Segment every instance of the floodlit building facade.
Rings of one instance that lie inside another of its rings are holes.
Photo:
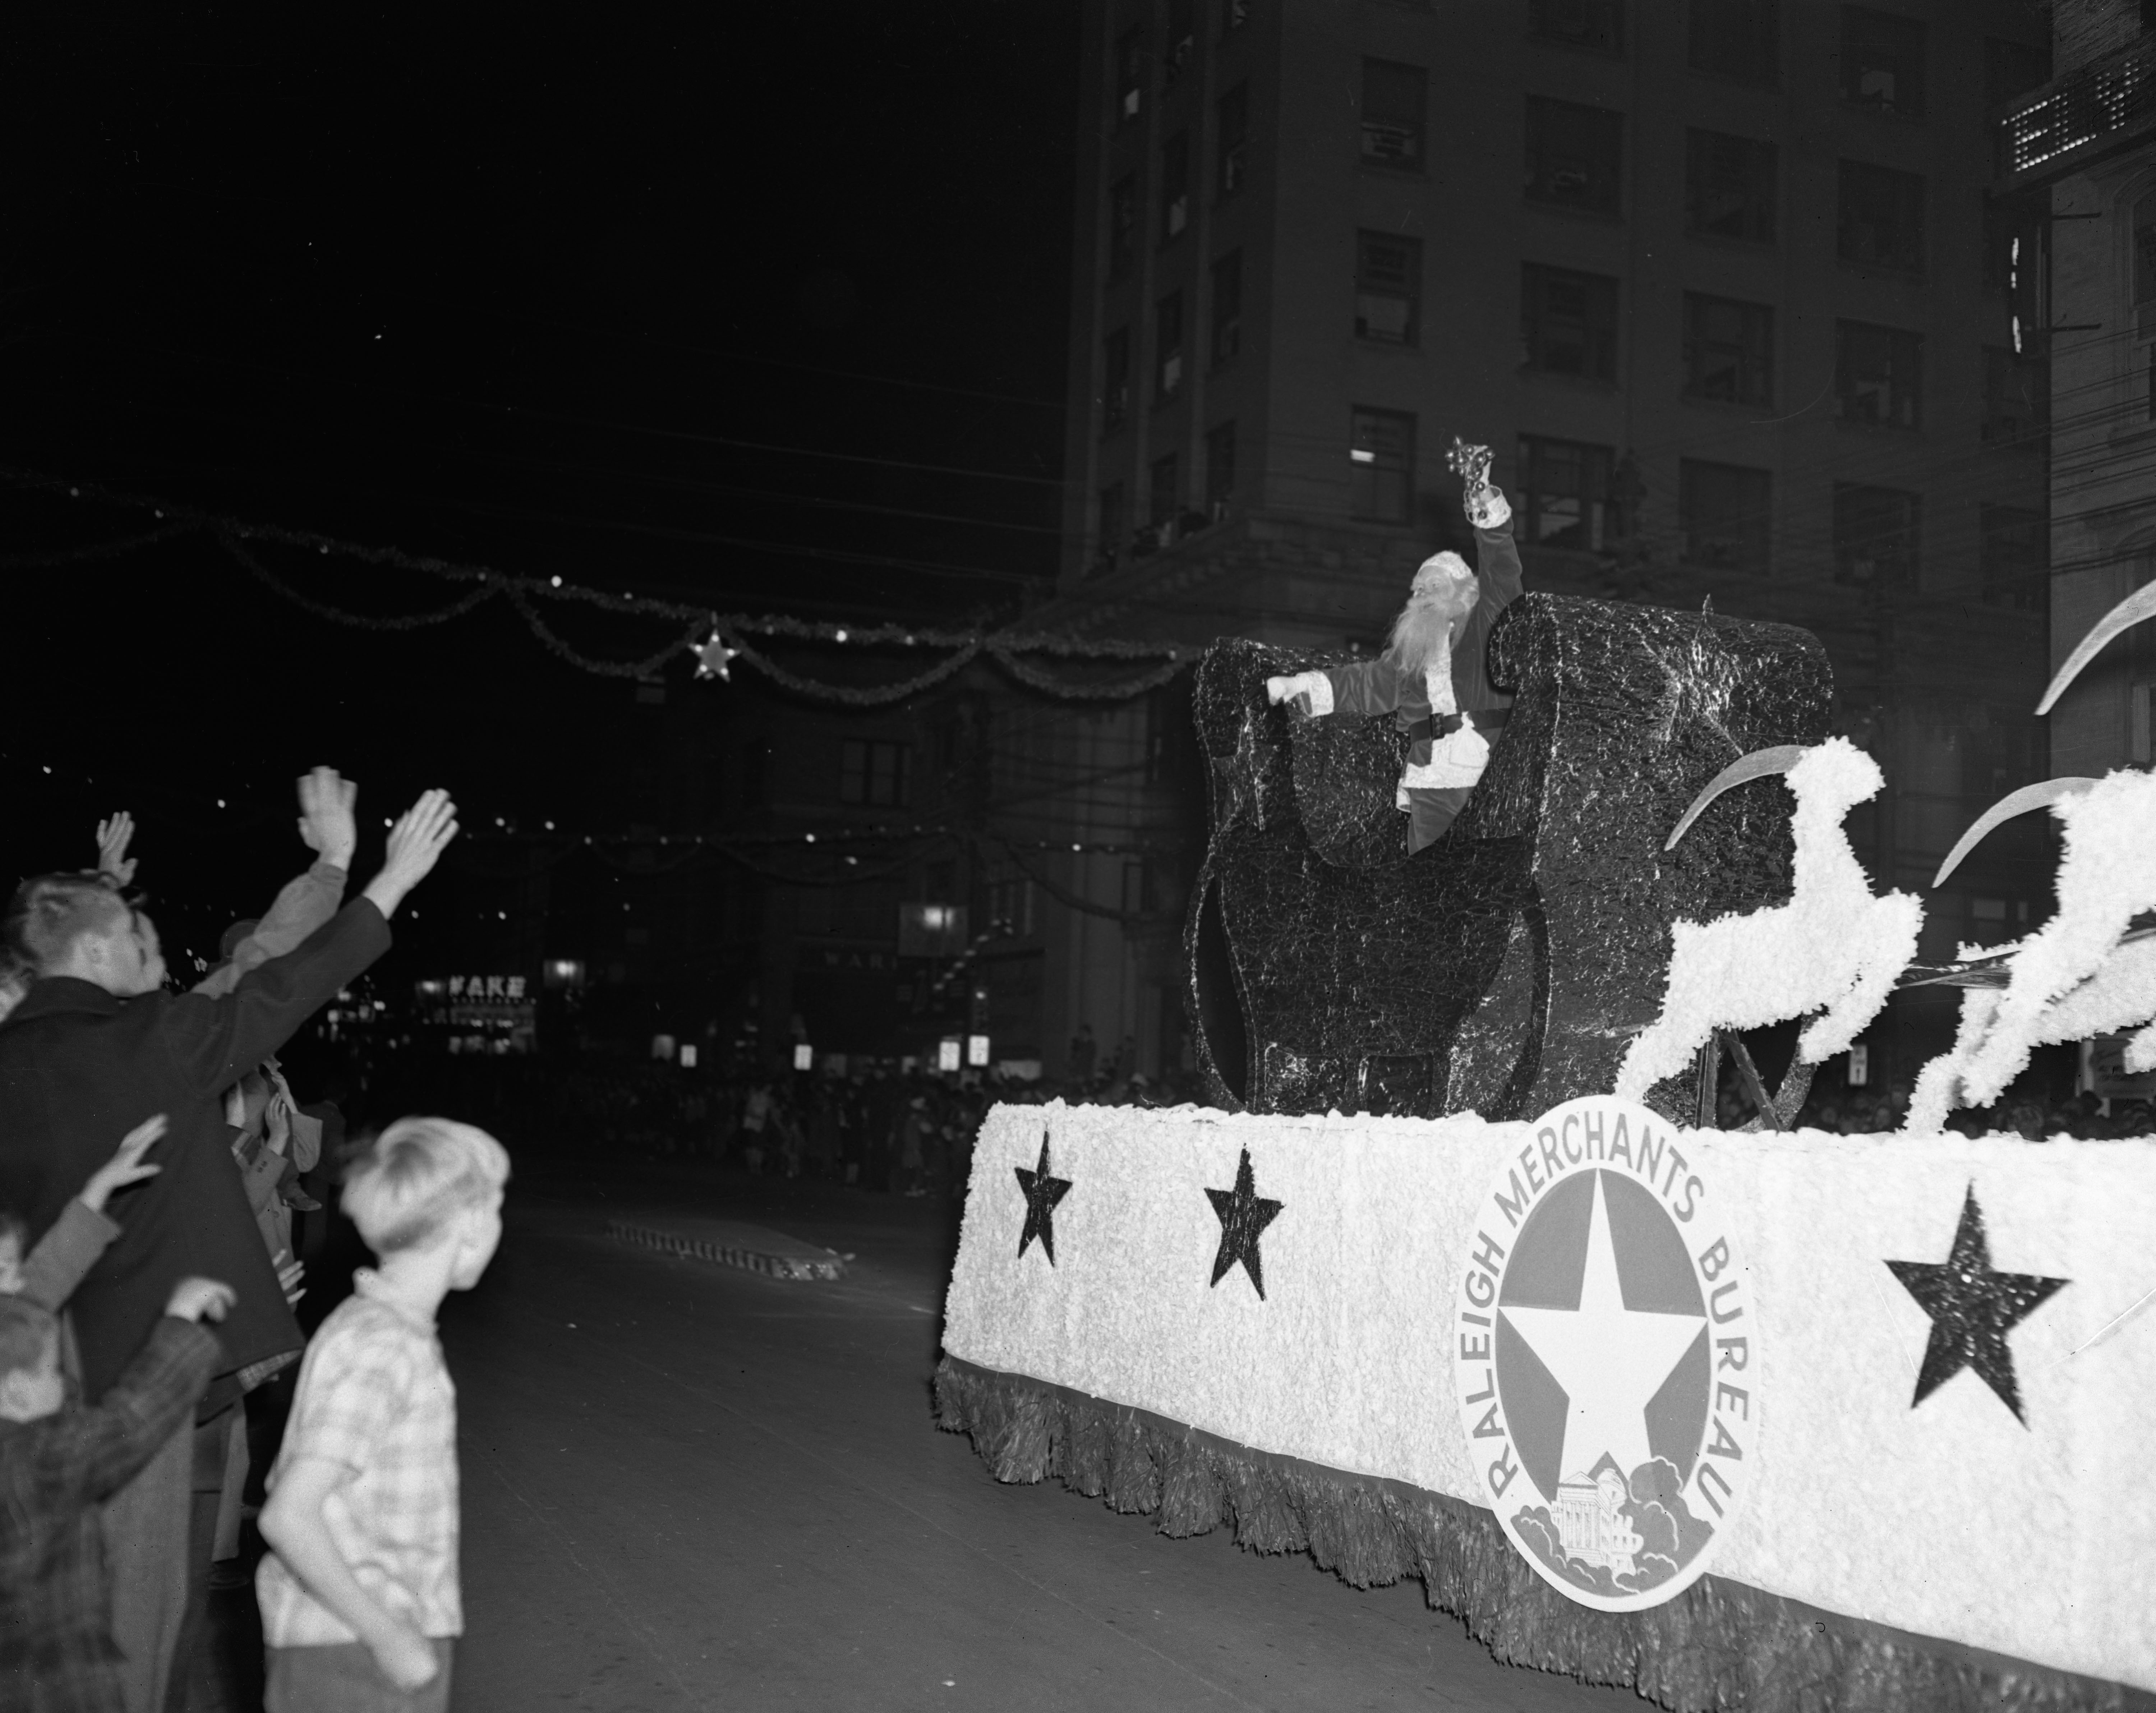
[[[2055,8],[2056,79],[2013,103],[1999,121],[1999,195],[2022,205],[2032,243],[2028,290],[2020,294],[2034,346],[2051,352],[2053,411],[2050,546],[2052,659],[2061,662],[2107,609],[2156,574],[2156,39],[2147,8],[2127,0],[2063,0]],[[2052,771],[2092,777],[2125,763],[2152,761],[2150,689],[2156,682],[2156,638],[2143,628],[2119,639],[2080,678],[2049,717]]]
[[[2045,678],[2047,381],[2040,352],[2013,351],[1989,128],[1999,107],[2050,76],[2045,15],[2020,0],[1915,0],[1880,8],[1751,0],[1521,0],[1473,8],[1394,0],[1094,0],[1085,11],[1062,576],[1042,622],[1099,634],[1205,640],[1226,633],[1339,649],[1375,646],[1425,554],[1471,545],[1444,458],[1455,436],[1492,444],[1533,587],[1790,622],[1819,633],[1836,669],[1840,725],[1881,758],[1889,792],[1851,823],[1878,882],[1918,889],[1981,808],[2046,766],[2032,709]],[[1038,1032],[1052,1074],[1080,1023],[1149,1070],[1173,1067],[1182,1048],[1178,915],[1204,835],[1187,818],[1202,777],[1164,772],[1177,715],[1161,700],[1091,715],[1040,719],[1018,762],[1036,782],[1029,823],[1147,854],[1054,859],[1058,885],[1090,908],[1044,905]],[[1930,907],[1928,954],[2007,935],[2046,907],[2043,828],[1996,834]],[[1907,1077],[1952,1017],[1949,999],[1897,1005],[1868,1044],[1874,1076]]]

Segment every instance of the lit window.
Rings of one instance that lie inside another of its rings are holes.
[[[1419,238],[1364,230],[1358,234],[1355,313],[1356,336],[1370,341],[1413,346],[1419,342],[1419,310],[1421,246]]]
[[[1360,159],[1366,164],[1419,172],[1424,170],[1424,111],[1427,74],[1423,67],[1368,59],[1363,61]]]
[[[1411,521],[1416,422],[1413,414],[1358,407],[1352,413],[1350,458],[1351,473],[1351,511],[1356,517],[1399,524]]]
[[[1922,22],[1860,7],[1844,6],[1841,12],[1840,91],[1844,102],[1901,117],[1921,118],[1925,111],[1925,29]]]

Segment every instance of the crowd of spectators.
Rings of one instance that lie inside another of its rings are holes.
[[[723,1070],[704,1074],[665,1061],[611,1059],[591,1054],[442,1062],[434,1072],[447,1085],[418,1097],[418,1104],[454,1107],[531,1145],[589,1157],[691,1160],[751,1176],[820,1182],[911,1198],[963,1196],[978,1126],[992,1105],[1065,1101],[1165,1107],[1196,1097],[1177,1080],[1104,1069],[1086,1082],[1020,1078],[993,1070],[937,1074],[906,1061],[850,1059],[844,1072]]]
[[[343,895],[357,842],[356,788],[325,768],[300,782],[300,832],[313,858],[259,919],[232,925],[218,964],[185,992],[170,981],[158,931],[132,888],[131,823],[123,812],[98,828],[99,867],[34,874],[14,890],[0,935],[0,1706],[157,1713],[185,1703],[216,1565],[237,1560],[259,1405],[290,1382],[307,1341],[295,1312],[305,1268],[293,1253],[293,1215],[321,1208],[305,1183],[336,1116],[296,1100],[275,1056],[311,1018],[389,947],[389,920],[458,830],[446,793],[429,792],[390,830],[382,869],[347,903]]]

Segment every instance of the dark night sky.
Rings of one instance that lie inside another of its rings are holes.
[[[1066,305],[1076,13],[1071,0],[929,4],[474,13],[16,7],[0,23],[0,463],[272,522],[612,588],[836,617],[973,615],[1015,611],[1027,576],[1052,570]],[[145,823],[140,854],[166,894],[263,886],[290,867],[290,779],[318,759],[360,777],[373,827],[424,783],[449,783],[473,810],[589,819],[638,726],[630,690],[558,663],[503,606],[412,637],[341,629],[277,599],[200,538],[60,571],[8,571],[9,874],[89,860],[89,819],[124,803]],[[317,597],[377,614],[438,608],[456,592],[425,579],[276,549],[274,568]],[[141,528],[141,515],[0,488],[0,552],[96,541]],[[561,628],[591,653],[643,654],[666,633],[565,613]],[[821,562],[779,547],[821,548],[948,571]],[[906,465],[947,465],[1023,480],[954,477]]]

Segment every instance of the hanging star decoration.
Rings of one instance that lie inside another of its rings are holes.
[[[1230,1191],[1207,1187],[1205,1192],[1220,1222],[1222,1234],[1209,1284],[1215,1286],[1238,1261],[1242,1264],[1260,1300],[1265,1298],[1260,1242],[1260,1235],[1281,1210],[1283,1203],[1256,1196],[1249,1152],[1246,1147],[1240,1151],[1235,1187]]]
[[[1038,1164],[1034,1171],[1016,1167],[1014,1172],[1026,1200],[1026,1213],[1018,1254],[1022,1258],[1029,1244],[1038,1237],[1050,1264],[1055,1265],[1053,1211],[1071,1188],[1073,1182],[1050,1176],[1050,1135],[1045,1128]]]
[[[1983,1214],[1970,1184],[1948,1259],[1943,1264],[1892,1260],[1884,1263],[1933,1319],[1930,1336],[1912,1403],[1912,1408],[1966,1366],[1977,1373],[2026,1427],[2006,1333],[2070,1280],[1991,1271]]]
[[[694,674],[700,680],[712,678],[730,682],[730,663],[742,652],[730,644],[715,620],[710,636],[696,649],[698,663]]]

